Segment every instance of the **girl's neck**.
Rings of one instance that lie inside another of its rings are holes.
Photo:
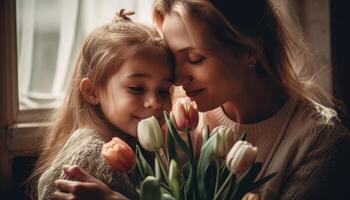
[[[289,97],[286,93],[282,88],[277,86],[269,81],[263,79],[259,79],[251,82],[238,98],[234,98],[228,102],[224,103],[222,107],[225,113],[230,119],[239,123],[246,124],[256,123],[263,120],[267,119],[272,116],[280,110],[283,105],[287,102]]]

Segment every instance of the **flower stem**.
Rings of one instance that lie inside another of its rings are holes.
[[[192,163],[193,173],[192,178],[194,190],[195,200],[199,200],[200,199],[199,192],[198,184],[197,175],[197,166],[196,162],[194,162]]]
[[[192,154],[193,158],[195,158],[195,154],[193,149],[192,140],[190,132],[190,128],[186,128],[186,132],[189,145],[190,150]]]
[[[214,200],[218,199],[220,195],[223,191],[226,186],[229,182],[232,177],[235,173],[234,171],[231,171],[229,175],[225,180],[223,184],[220,188],[218,192],[216,193],[214,199],[212,200]]]
[[[159,153],[157,149],[155,152],[154,150],[155,156],[156,154],[156,159],[157,159],[162,172],[164,177],[165,177],[166,182],[169,184],[169,180],[166,172],[162,161]]]
[[[193,148],[191,136],[190,131],[191,130],[190,128],[186,128],[186,133],[190,150],[191,151],[191,155],[189,155],[193,158],[190,158],[190,162],[192,166],[193,172],[192,180],[193,182],[194,191],[195,199],[198,200],[200,199],[199,192],[197,176],[197,166],[196,162],[195,155]]]
[[[220,176],[220,162],[216,160],[215,159],[216,169],[216,177],[215,190],[214,194],[216,194],[218,189],[219,180]]]

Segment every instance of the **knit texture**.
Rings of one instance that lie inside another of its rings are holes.
[[[58,179],[74,180],[73,178],[66,175],[63,171],[62,165],[78,165],[90,174],[103,182],[115,191],[119,192],[131,199],[136,199],[137,195],[136,191],[132,184],[128,174],[115,172],[105,162],[101,154],[102,147],[105,142],[98,134],[97,132],[91,129],[77,129],[70,137],[62,149],[57,155],[49,169],[42,174],[39,180],[38,189],[38,199],[41,200],[51,199],[52,193],[57,190],[54,186],[54,181]]]
[[[282,199],[298,199],[302,200],[311,199],[349,199],[349,191],[345,186],[350,178],[349,173],[350,166],[349,162],[350,158],[350,136],[348,131],[341,123],[335,111],[331,109],[315,103],[304,102],[294,99],[290,99],[276,114],[267,119],[257,123],[251,124],[240,124],[228,118],[221,107],[203,114],[203,119],[202,124],[208,124],[211,129],[219,125],[225,125],[233,130],[232,142],[236,141],[243,131],[247,131],[248,135],[247,140],[258,147],[257,161],[262,162],[263,166],[259,178],[274,172],[278,172],[276,176],[260,188],[257,192],[261,194],[263,198],[267,200]]]

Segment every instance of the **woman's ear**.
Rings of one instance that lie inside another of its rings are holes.
[[[251,51],[247,52],[244,55],[243,60],[246,65],[250,67],[254,67],[257,61],[257,54],[255,52]]]
[[[81,92],[83,96],[86,101],[93,105],[97,105],[99,102],[96,89],[92,82],[89,78],[83,78],[80,83],[80,92]]]

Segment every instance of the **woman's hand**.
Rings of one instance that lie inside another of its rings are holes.
[[[60,200],[68,200],[72,199],[77,200],[82,199],[87,200],[91,199],[92,200],[100,199],[111,200],[126,200],[127,198],[121,194],[112,190],[106,185],[102,182],[89,174],[78,166],[74,165],[75,166],[64,166],[64,172],[68,175],[77,179],[79,181],[72,181],[60,179],[55,181],[55,186],[59,191],[54,192],[51,199]]]

